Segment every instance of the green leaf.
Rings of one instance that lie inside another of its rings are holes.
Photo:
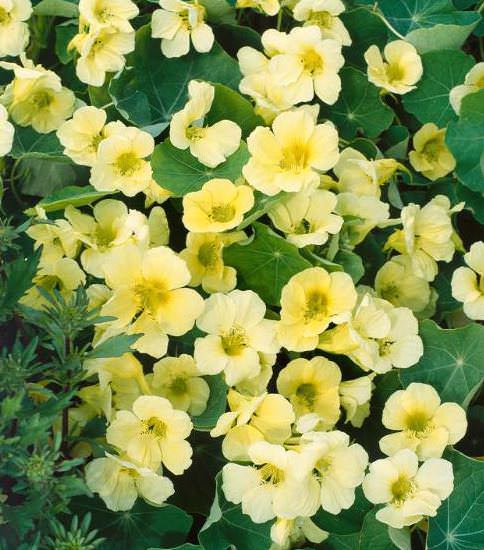
[[[1,317],[14,308],[18,301],[32,285],[32,281],[36,273],[41,251],[40,248],[31,254],[28,258],[19,258],[9,264],[5,268],[7,277],[4,285],[1,290],[0,301],[0,305]]]
[[[279,236],[266,225],[257,222],[253,224],[254,234],[248,243],[236,243],[223,250],[225,264],[235,267],[238,273],[238,280],[241,287],[250,289],[258,293],[260,297],[270,305],[279,305],[282,288],[292,276],[305,269],[310,268],[311,264],[300,255],[296,247]]]
[[[206,410],[200,415],[191,417],[195,429],[203,431],[207,431],[213,428],[216,424],[221,414],[225,412],[226,402],[227,386],[220,375],[213,376],[208,376],[204,377],[210,388],[210,394]]]
[[[393,111],[381,101],[378,89],[368,81],[366,74],[354,68],[348,67],[341,70],[342,89],[339,99],[333,106],[321,106],[321,117],[325,117],[334,122],[341,136],[345,139],[353,139],[361,131],[366,137],[376,137],[384,130],[389,127],[394,117]]]
[[[181,109],[186,103],[188,82],[193,79],[212,81],[237,89],[241,77],[237,61],[231,58],[216,42],[209,53],[200,54],[192,50],[187,56],[176,58],[166,58],[161,53],[159,40],[151,38],[151,27],[147,25],[136,32],[136,47],[131,59],[131,65],[110,81],[109,91],[115,105],[120,114],[133,124],[148,128],[154,135],[158,135],[168,126],[173,114]]]
[[[352,65],[366,72],[367,65],[363,55],[371,45],[376,45],[381,49],[387,44],[388,31],[387,27],[380,17],[376,13],[365,8],[358,8],[347,12],[343,12],[340,17],[347,29],[352,39],[352,45],[343,49],[343,54],[348,65]]]
[[[203,550],[203,547],[199,545],[195,545],[190,543],[186,543],[180,546],[167,548],[150,548],[147,550]]]
[[[261,36],[257,31],[247,26],[227,24],[221,24],[219,25],[214,25],[213,29],[216,39],[231,56],[235,57],[239,49],[244,46],[249,46],[262,51]]]
[[[465,54],[461,51],[453,50],[440,50],[422,54],[422,60],[424,73],[416,89],[403,96],[403,103],[406,110],[417,117],[421,123],[433,122],[440,127],[444,127],[448,122],[457,118],[449,102],[449,94],[451,89],[464,81],[465,76],[475,63],[472,57]]]
[[[481,384],[484,377],[484,364],[482,360],[484,353],[484,327],[474,322],[462,328],[452,329],[441,329],[437,324],[430,320],[424,320],[420,326],[420,335],[423,341],[424,353],[417,365],[400,371],[400,376],[405,387],[412,382],[421,382],[430,384],[437,390],[443,402],[447,401],[454,402],[466,406]]]
[[[210,23],[217,23],[236,24],[236,19],[235,8],[228,3],[224,0],[200,0],[200,4],[204,6],[206,10],[207,20]]]
[[[429,529],[427,543],[427,550],[479,550],[484,547],[484,532],[482,520],[484,516],[484,463],[467,457],[456,451],[450,450],[443,457],[452,462],[454,471],[454,490],[447,500],[439,508],[436,516],[429,519]]]
[[[70,23],[66,23],[62,24],[56,25],[55,30],[56,35],[55,48],[55,52],[61,63],[67,64],[76,57],[74,50],[70,51],[67,50],[68,45],[72,39],[78,32],[78,25],[74,25]]]
[[[46,16],[52,16],[69,17],[73,18],[78,16],[78,8],[75,1],[63,0],[43,0],[33,7],[33,12],[35,15]]]
[[[484,193],[484,89],[465,97],[462,102],[459,121],[450,124],[446,135],[446,142],[457,161],[456,174],[463,185],[476,192]]]
[[[404,126],[396,125],[391,127],[381,135],[382,142],[381,146],[385,153],[385,157],[392,158],[403,160],[407,158],[408,145],[409,141],[409,130]]]
[[[246,144],[242,141],[238,150],[228,158],[225,162],[214,168],[210,168],[202,164],[187,150],[182,150],[174,147],[168,139],[156,146],[150,162],[153,169],[153,177],[160,186],[170,191],[176,196],[182,196],[190,192],[198,191],[206,181],[215,178],[225,178],[235,181],[241,174],[242,168],[247,162],[249,155]]]
[[[484,224],[484,192],[474,192],[469,189],[461,184],[456,182],[456,190],[457,196],[459,201],[465,201],[465,209],[470,211],[473,215],[476,220],[482,224]]]
[[[78,207],[90,204],[98,199],[111,194],[110,192],[106,192],[96,191],[90,184],[82,187],[78,186],[68,186],[57,191],[38,202],[36,206],[40,206],[47,212],[51,212],[65,209],[69,205]],[[26,211],[26,215],[35,215],[35,210],[32,208]]]
[[[355,253],[351,251],[343,250],[339,250],[334,259],[335,262],[343,267],[344,271],[350,275],[356,285],[363,276],[365,271],[361,257]]]
[[[172,505],[164,505],[160,507],[151,506],[139,498],[131,510],[122,512],[113,512],[107,509],[102,501],[98,498],[81,497],[73,500],[69,506],[72,510],[83,515],[89,511],[92,515],[91,527],[99,530],[99,536],[106,537],[106,541],[102,545],[103,550],[145,550],[150,547],[163,546],[170,548],[184,543],[192,524],[192,518],[182,510]]]
[[[248,515],[242,513],[240,505],[235,505],[225,500],[222,488],[221,474],[218,474],[216,481],[217,487],[214,501],[208,519],[199,534],[199,540],[204,550],[225,550],[232,547],[236,541],[237,550],[268,550],[272,543],[270,536],[271,522],[259,524],[253,523]]]
[[[42,134],[38,133],[30,127],[24,127],[16,126],[12,149],[9,155],[16,159],[23,158],[53,158],[62,159],[69,163],[69,159],[63,155],[63,148],[58,139],[55,132],[51,132],[46,134]]]
[[[106,358],[119,357],[128,352],[131,351],[131,346],[137,341],[141,334],[135,334],[133,335],[117,335],[109,338],[96,347],[90,352],[86,356],[87,359],[93,359]]]
[[[245,138],[254,129],[260,125],[264,125],[264,121],[259,116],[255,114],[252,104],[237,92],[221,84],[214,83],[215,93],[213,104],[205,120],[206,124],[211,125],[221,120],[231,120],[240,126],[242,130],[242,136]]]

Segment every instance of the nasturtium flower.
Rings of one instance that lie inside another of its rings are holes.
[[[0,58],[8,56],[14,57],[23,53],[28,43],[30,34],[27,22],[32,13],[32,5],[30,0],[0,0]]]
[[[346,411],[346,416],[345,423],[350,422],[354,427],[361,428],[365,419],[370,415],[370,403],[372,392],[374,386],[372,380],[375,375],[369,375],[350,380],[340,382],[339,391],[341,406]]]
[[[204,291],[208,293],[223,292],[228,292],[234,289],[236,285],[236,270],[232,267],[224,265],[223,256],[222,252],[224,247],[245,238],[246,234],[240,231],[232,233],[188,233],[186,239],[186,248],[180,252],[180,257],[184,259],[191,274],[191,279],[189,285],[195,287],[201,285]]]
[[[464,303],[463,308],[464,312],[470,319],[477,320],[484,320],[484,242],[480,241],[471,245],[470,250],[464,255],[464,259],[468,267],[460,267],[455,270],[452,279],[452,294],[455,299]]]
[[[186,412],[174,409],[169,400],[159,396],[145,395],[137,398],[133,404],[132,411],[124,410],[118,411],[106,431],[106,438],[108,443],[115,446],[126,453],[127,458],[139,464],[155,470],[162,464],[170,471],[176,475],[181,475],[191,464],[192,448],[186,440],[192,431],[192,422]]]
[[[414,150],[410,151],[409,156],[410,163],[415,170],[422,173],[425,177],[433,181],[445,176],[454,170],[456,165],[456,161],[445,142],[446,128],[440,129],[433,123],[427,123],[418,130],[413,137],[413,142]]]
[[[47,300],[39,293],[38,288],[39,287],[48,292],[50,292],[55,289],[67,300],[78,287],[84,285],[86,278],[85,274],[74,259],[65,257],[49,264],[43,264],[38,270],[33,280],[34,285],[28,290],[20,300],[23,304],[39,309],[49,304]]]
[[[331,323],[340,323],[346,320],[356,302],[357,295],[351,278],[348,274],[340,272],[328,273],[324,268],[314,267],[302,271],[292,277],[282,290],[281,301],[281,320],[278,326],[278,337],[281,345],[292,351],[308,351],[316,348],[321,333],[326,330]]]
[[[150,163],[146,158],[151,155],[154,149],[154,139],[150,134],[134,127],[128,127],[101,141],[99,145],[97,157],[92,169],[90,182],[98,191],[120,191],[127,196],[131,197],[144,190],[152,183],[152,171]]]
[[[423,67],[421,59],[415,47],[411,44],[403,40],[396,40],[387,44],[383,51],[383,57],[377,46],[373,45],[366,51],[364,56],[368,66],[368,78],[371,83],[387,92],[402,95],[407,93],[416,88],[416,85],[421,78],[423,73]]]
[[[125,33],[133,31],[133,28],[129,22],[129,20],[137,16],[140,11],[134,2],[130,0],[79,0],[79,12],[84,24],[87,24],[93,27],[109,27]]]
[[[130,243],[147,247],[149,242],[149,229],[147,217],[137,210],[129,210],[123,202],[112,199],[106,199],[97,203],[93,208],[93,216],[81,212],[70,204],[65,210],[65,216],[77,234],[80,241],[82,241],[85,247],[80,257],[81,264],[87,272],[99,278],[103,278],[104,272],[103,267],[105,263],[109,261],[109,256],[114,248]]]
[[[273,543],[269,550],[289,550],[293,548],[301,547],[306,541],[319,544],[329,537],[329,533],[321,529],[308,517],[298,517],[294,519],[287,519],[277,518],[273,524],[270,532]]]
[[[14,135],[14,127],[8,120],[8,113],[4,106],[0,104],[0,157],[6,156],[10,152],[12,148]]]
[[[193,327],[195,320],[203,310],[203,300],[195,290],[183,288],[190,280],[190,274],[184,261],[180,258],[169,247],[161,246],[145,250],[131,244],[114,249],[104,267],[106,284],[113,290],[112,297],[102,306],[101,315],[116,317],[115,325],[120,331],[130,323],[130,332],[144,334],[134,345],[135,349],[159,357],[166,353],[168,341],[167,334],[179,336],[187,332]]]
[[[380,188],[384,184],[395,174],[400,165],[395,159],[385,159],[369,160],[360,152],[350,147],[348,147],[341,152],[338,162],[334,168],[334,172],[338,179],[337,189],[341,192],[359,195],[380,197],[381,193]]]
[[[313,470],[313,477],[317,481],[320,502],[323,510],[333,514],[339,514],[342,510],[350,508],[353,504],[355,499],[355,489],[362,483],[368,462],[368,455],[362,446],[355,443],[350,445],[350,438],[346,433],[336,430],[329,432],[307,432],[301,436],[302,454],[310,456]]]
[[[338,198],[331,192],[320,188],[311,192],[306,190],[291,194],[276,203],[274,207],[269,210],[268,214],[275,227],[285,233],[288,241],[300,248],[310,245],[323,245],[328,239],[330,234],[335,234],[339,232],[343,224],[343,218],[334,213]]]
[[[401,210],[401,218],[403,229],[395,231],[387,240],[384,249],[392,248],[403,254],[407,254],[411,261],[414,274],[425,279],[429,282],[433,281],[438,272],[437,261],[451,262],[456,248],[456,235],[453,228],[451,217],[453,213],[463,210],[464,202],[452,207],[449,198],[443,195],[437,195],[422,207],[411,202]]]
[[[76,64],[76,73],[80,81],[95,87],[100,87],[105,83],[106,77],[106,73],[113,73],[122,70],[126,61],[124,56],[134,50],[135,44],[135,35],[134,31],[126,32],[122,32],[113,27],[97,26],[90,29],[88,33],[83,32],[75,36],[69,45],[69,48],[75,48],[79,54]]]
[[[183,354],[177,357],[165,357],[154,364],[153,369],[153,375],[148,378],[151,387],[154,394],[164,397],[170,401],[174,408],[185,411],[194,416],[200,415],[205,411],[210,394],[210,389],[207,382],[203,379],[192,357],[186,354]]]
[[[399,255],[392,258],[388,261],[380,268],[375,277],[375,290],[380,297],[388,301],[397,307],[408,307],[415,313],[421,312],[427,308],[432,297],[432,292],[427,279],[418,276],[414,273],[411,260],[408,255]]]
[[[85,469],[87,486],[93,492],[98,493],[108,508],[113,511],[126,511],[132,508],[139,495],[150,504],[158,506],[165,502],[174,492],[173,481],[150,469],[136,464],[122,456],[120,457],[107,453],[105,457],[95,459],[86,465]]]
[[[302,416],[306,414],[314,413],[318,415],[320,423],[326,429],[332,428],[338,420],[340,413],[339,385],[341,381],[341,372],[337,364],[321,356],[317,356],[309,360],[302,358],[295,359],[280,371],[277,380],[277,388],[279,393],[289,399],[297,415]]]
[[[339,155],[338,148],[338,133],[335,127],[329,122],[317,124],[312,116],[303,110],[282,113],[273,121],[272,128],[258,127],[249,135],[247,142],[251,157],[243,169],[243,174],[250,185],[267,195],[275,195],[280,191],[296,192],[306,188],[316,188],[319,184],[319,171],[328,171],[337,163]]]
[[[106,124],[106,120],[107,116],[105,110],[90,106],[84,106],[75,111],[72,118],[61,125],[57,131],[57,136],[64,148],[64,154],[70,157],[76,164],[88,166],[93,166],[96,160],[99,145],[104,139],[117,132],[122,132],[125,127],[123,123],[119,121],[113,122]]]
[[[249,455],[253,465],[244,466],[232,463],[226,464],[222,470],[223,483],[222,488],[226,499],[236,504],[241,504],[243,513],[248,514],[254,523],[263,523],[276,517],[288,519],[294,519],[299,516],[311,517],[316,511],[319,505],[319,495],[316,487],[317,483],[310,474],[310,463],[304,455],[285,449],[281,446],[259,441],[250,446]]]
[[[409,449],[405,449],[388,458],[377,460],[370,464],[369,472],[363,481],[363,490],[366,498],[372,503],[386,505],[377,511],[376,518],[380,521],[398,529],[417,523],[426,516],[434,517],[441,504],[452,492],[454,476],[451,462],[438,458],[432,458],[427,460],[419,467],[417,455]]]
[[[475,65],[467,74],[464,81],[464,84],[457,86],[451,89],[449,97],[450,103],[456,114],[460,114],[461,105],[464,98],[469,95],[475,93],[484,88],[484,62],[480,62]]]
[[[245,213],[249,211],[254,205],[254,197],[253,190],[247,185],[235,185],[230,180],[216,178],[206,182],[199,191],[188,193],[183,197],[183,215],[182,220],[184,225],[189,231],[197,233],[205,233],[210,232],[217,233],[229,230],[238,226],[242,221]]]
[[[441,458],[446,446],[455,444],[464,437],[467,427],[466,413],[462,407],[455,403],[448,402],[441,404],[441,400],[436,390],[428,384],[412,383],[404,390],[398,390],[391,395],[386,402],[383,411],[382,422],[385,427],[396,432],[385,436],[379,442],[380,448],[385,454],[390,456],[402,449],[409,449],[416,453],[420,461],[430,458]]]
[[[294,27],[286,36],[280,36],[278,47],[279,52],[270,59],[268,70],[274,77],[276,83],[282,86],[293,85],[297,88],[296,103],[312,101],[315,95],[325,104],[332,105],[337,101],[341,90],[341,80],[338,73],[345,63],[341,51],[342,43],[332,39],[324,38],[320,27],[316,25],[301,27]]]
[[[275,353],[279,352],[279,345],[276,338],[276,321],[265,319],[266,308],[265,304],[256,293],[250,290],[246,291],[235,290],[226,295],[219,293],[214,294],[206,300],[204,312],[197,318],[197,327],[208,335],[196,339],[194,346],[194,356],[197,366],[203,374],[216,374],[223,371],[228,385],[232,386],[247,378],[258,375],[261,369],[261,361],[258,352]]]
[[[273,444],[284,444],[291,436],[291,426],[295,419],[295,415],[292,405],[281,395],[264,393],[256,397],[245,396],[232,389],[228,391],[227,399],[230,411],[220,416],[215,427],[210,431],[211,437],[225,436],[222,445],[222,452],[229,461],[250,461],[248,450],[252,444],[258,441],[266,441]]]
[[[205,53],[211,51],[214,41],[214,35],[212,29],[205,22],[206,9],[196,0],[192,2],[187,2],[180,0],[158,0],[161,8],[153,12],[151,26],[153,38],[161,38],[161,51],[168,58],[185,56],[190,51],[190,39],[195,50],[200,53]]]
[[[350,35],[344,24],[338,16],[345,11],[345,6],[341,0],[299,0],[293,8],[293,16],[296,21],[304,22],[304,26],[311,25],[317,25],[321,30],[322,38],[326,38],[333,39],[340,42],[344,46],[350,46],[352,42]]]
[[[92,384],[94,385],[84,386],[76,393],[76,397],[81,400],[81,404],[68,410],[69,426],[69,432],[78,435],[78,430],[86,425],[93,418],[103,416],[110,421],[112,409],[112,394],[111,387],[107,385],[103,387],[99,384]]]
[[[241,137],[241,128],[231,120],[221,120],[210,126],[204,124],[204,119],[211,109],[216,89],[210,83],[191,80],[188,85],[188,91],[189,99],[184,108],[173,115],[170,124],[170,141],[176,147],[183,150],[189,149],[191,154],[204,165],[213,168],[225,161],[227,157],[234,153],[239,148]]]
[[[34,65],[31,60],[21,56],[22,65],[8,62],[0,62],[0,68],[14,71],[14,79],[6,87],[0,97],[0,103],[6,107],[12,120],[20,126],[30,126],[39,133],[48,133],[58,128],[74,112],[75,96],[72,91],[62,86],[61,78],[53,71],[47,70],[41,65]]]
[[[255,8],[270,16],[278,15],[277,14],[281,8],[279,0],[237,0],[235,6],[237,8]]]
[[[261,369],[259,373],[252,377],[244,379],[235,385],[236,390],[247,396],[258,396],[267,391],[268,385],[272,377],[273,371],[273,367],[276,363],[277,355],[276,353],[267,353],[259,352],[259,357],[261,365]]]
[[[341,238],[343,242],[347,241],[349,245],[355,246],[364,240],[371,230],[387,221],[390,217],[389,204],[380,200],[376,196],[368,195],[363,195],[342,192],[337,195],[337,204],[335,208],[335,212],[344,218],[344,223],[341,232]]]

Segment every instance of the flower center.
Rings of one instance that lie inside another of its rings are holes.
[[[393,483],[391,488],[391,492],[393,496],[393,503],[397,505],[402,505],[415,490],[415,486],[409,478],[403,475],[399,475],[401,476]]]
[[[307,154],[308,153],[306,144],[299,142],[295,142],[289,147],[283,149],[282,152],[283,157],[279,165],[283,170],[299,173],[306,168],[308,163]]]
[[[102,133],[96,134],[98,135],[93,136],[89,145],[89,149],[94,152],[96,152],[101,141],[103,141],[104,137]]]
[[[144,282],[135,286],[134,291],[139,300],[141,309],[147,310],[152,316],[156,316],[156,313],[160,305],[166,302],[168,298],[168,294],[163,285]]]
[[[311,11],[307,22],[311,24],[317,25],[322,28],[331,28],[333,19],[333,16],[329,12],[325,11]]]
[[[212,268],[216,265],[219,258],[219,247],[213,242],[209,242],[211,243],[206,243],[200,246],[197,257],[199,261],[204,267],[208,268]]]
[[[40,110],[45,108],[49,106],[53,101],[53,97],[51,93],[45,90],[37,92],[33,94],[31,100],[35,107]]]
[[[326,456],[322,458],[316,463],[315,468],[319,474],[319,477],[322,478],[328,474],[331,468],[332,464],[332,459],[330,456]]]
[[[404,69],[401,65],[397,63],[398,64],[388,64],[386,68],[387,77],[390,83],[399,82],[401,82],[404,78],[404,73],[405,75]]]
[[[115,233],[111,227],[104,227],[98,226],[95,231],[94,235],[97,246],[101,248],[105,248],[109,246],[116,237]]]
[[[308,294],[306,300],[306,307],[304,317],[306,321],[317,320],[326,317],[327,301],[326,295],[316,291],[315,291]]]
[[[398,300],[400,296],[400,290],[398,286],[394,284],[389,284],[381,290],[381,294],[383,298],[393,303],[394,302]]]
[[[276,486],[283,482],[285,477],[284,471],[271,464],[266,464],[260,469],[260,473],[263,483],[275,485]]]
[[[430,161],[436,161],[440,154],[442,147],[441,141],[438,139],[432,139],[426,143],[422,151],[423,155],[427,157]]]
[[[188,388],[186,379],[181,377],[177,377],[171,382],[170,387],[171,392],[177,395],[182,395],[186,393]]]
[[[240,354],[244,349],[247,346],[248,342],[245,332],[241,327],[233,326],[227,333],[223,334],[221,338],[222,342],[222,346],[226,354],[230,356],[235,356]]]
[[[219,204],[221,205],[212,206],[209,216],[211,220],[216,221],[214,222],[224,223],[228,222],[233,219],[235,213],[235,209],[232,205],[228,204]]]
[[[156,417],[150,417],[149,419],[143,422],[143,432],[147,434],[155,436],[159,438],[165,437],[167,428],[165,423]]]
[[[11,19],[11,15],[10,14],[5,8],[1,7],[0,8],[0,25],[5,25],[9,23]]]
[[[303,219],[294,227],[293,232],[296,234],[307,234],[312,232],[312,226],[310,222],[305,219]]]
[[[405,421],[406,429],[414,433],[417,437],[425,435],[432,428],[429,417],[425,412],[421,411],[415,411],[415,412],[408,414]]]
[[[132,176],[139,170],[142,160],[135,156],[132,152],[122,154],[116,159],[115,166],[116,171],[122,176]]]
[[[391,351],[392,346],[395,342],[388,340],[383,339],[376,341],[378,342],[379,350],[379,355],[383,357],[389,355]]]
[[[191,126],[186,129],[185,133],[187,138],[188,139],[192,141],[197,141],[201,139],[205,136],[206,130],[207,129],[202,127],[196,126]]]
[[[299,386],[296,391],[296,395],[307,407],[311,407],[314,403],[317,393],[316,389],[314,385],[310,383],[304,383]]]
[[[301,59],[305,70],[311,73],[313,73],[317,71],[321,71],[323,67],[323,61],[321,57],[315,50],[311,48],[305,51]]]

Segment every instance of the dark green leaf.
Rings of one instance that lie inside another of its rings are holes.
[[[51,132],[46,134],[38,134],[33,128],[16,126],[13,145],[10,154],[13,158],[50,158],[54,157],[69,162],[69,159],[63,155],[63,148],[58,139],[55,132]]]
[[[195,429],[203,431],[207,431],[213,428],[217,422],[221,414],[225,412],[226,402],[227,386],[220,375],[216,375],[214,376],[206,376],[205,379],[209,385],[210,389],[210,396],[208,401],[206,410],[201,415],[192,417],[192,421]]]
[[[131,351],[131,345],[135,343],[141,335],[135,334],[133,335],[117,335],[109,338],[96,347],[90,352],[86,356],[87,359],[93,359],[106,358],[119,357],[128,352]]]
[[[96,191],[92,186],[87,185],[83,187],[73,186],[68,186],[57,191],[39,201],[38,206],[40,206],[47,212],[51,212],[65,209],[66,206],[70,205],[78,207],[90,204],[95,201],[110,194],[109,192]],[[35,211],[31,209],[25,212],[29,215],[34,215]]]

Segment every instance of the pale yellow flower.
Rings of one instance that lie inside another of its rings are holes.
[[[87,33],[78,34],[71,42],[70,47],[76,47],[80,57],[76,61],[76,73],[80,81],[93,86],[98,87],[104,84],[106,77],[106,73],[114,73],[123,69],[126,61],[124,56],[134,50],[135,44],[135,35],[134,31],[126,32],[122,32],[113,27],[94,27]]]
[[[191,41],[195,50],[200,53],[205,53],[211,51],[214,41],[213,30],[205,22],[206,9],[197,1],[191,3],[180,0],[158,0],[161,8],[153,12],[151,24],[153,38],[161,38],[161,51],[167,58],[180,57],[188,54]]]
[[[334,213],[337,201],[336,195],[326,190],[318,189],[312,192],[301,191],[284,198],[269,210],[268,214],[275,227],[285,233],[288,241],[300,248],[310,245],[323,245],[328,239],[330,234],[335,234],[339,232],[343,224],[343,218]]]
[[[246,466],[230,463],[225,465],[222,470],[223,490],[226,499],[235,504],[241,504],[243,513],[248,514],[254,523],[263,523],[277,517],[288,519],[294,519],[299,516],[312,516],[316,511],[319,505],[319,497],[317,483],[310,474],[311,463],[302,455],[293,451],[287,451],[281,446],[261,441],[250,446],[249,453],[253,466]]]
[[[318,343],[320,334],[327,329],[330,323],[341,323],[347,318],[356,302],[357,295],[351,278],[348,274],[340,272],[329,273],[323,268],[315,267],[304,270],[292,277],[282,290],[281,301],[281,320],[278,326],[278,335],[281,345],[292,351],[306,351],[315,349]]]
[[[115,133],[120,133],[124,130],[125,126],[122,122],[117,121],[106,124],[106,114],[104,110],[89,106],[79,108],[75,111],[72,118],[61,125],[57,131],[57,136],[64,147],[64,153],[72,159],[77,164],[88,166],[93,166],[96,160],[99,144],[106,138]]]
[[[32,13],[32,5],[30,0],[0,0],[0,58],[8,56],[14,57],[23,53],[28,43],[30,34],[27,22]]]
[[[8,113],[4,106],[0,104],[0,157],[6,156],[10,152],[12,148],[13,141],[14,135],[14,127],[8,120]]]
[[[230,180],[215,178],[204,183],[200,191],[188,193],[183,198],[183,215],[182,220],[185,227],[191,232],[200,233],[212,232],[217,233],[235,228],[242,222],[244,214],[250,210],[254,204],[254,197],[252,189],[247,185],[234,185]]]
[[[200,371],[205,374],[216,374],[223,371],[227,384],[231,386],[237,384],[243,380],[258,375],[261,369],[261,361],[258,352],[271,353],[278,353],[279,347],[276,337],[276,321],[265,319],[266,307],[264,302],[252,290],[245,291],[235,290],[226,295],[219,293],[214,294],[206,300],[204,311],[197,321],[197,327],[208,335],[195,340],[194,349],[194,358]]]
[[[279,393],[289,399],[297,415],[302,416],[306,414],[314,413],[318,415],[321,426],[325,429],[331,429],[338,420],[340,413],[339,385],[341,381],[341,372],[337,364],[319,356],[310,360],[299,358],[292,361],[279,373],[277,380],[277,388]]]
[[[167,398],[172,404],[174,408],[188,412],[190,415],[197,416],[201,414],[205,411],[210,394],[210,389],[207,383],[202,377],[192,357],[186,354],[183,354],[177,357],[165,357],[154,364],[153,369],[153,375],[148,378],[149,382],[154,394]]]
[[[112,393],[109,385],[102,387],[98,383],[93,385],[85,386],[78,391],[76,395],[81,401],[80,405],[69,409],[68,413],[69,419],[69,432],[79,435],[80,428],[84,426],[92,419],[103,415],[109,421],[111,417],[112,407]]]
[[[234,153],[239,148],[241,137],[241,129],[237,124],[229,120],[221,120],[210,126],[204,124],[204,119],[210,110],[214,99],[215,89],[210,83],[191,80],[188,85],[188,91],[189,99],[184,108],[173,115],[170,124],[170,141],[176,147],[183,150],[190,149],[190,153],[204,165],[213,168],[225,161],[227,157]]]
[[[80,18],[86,23],[94,27],[110,27],[126,33],[134,30],[129,21],[138,15],[139,10],[135,3],[130,0],[79,0],[79,8]]]
[[[405,448],[391,457],[378,460],[370,464],[370,470],[363,482],[363,490],[366,497],[372,503],[386,505],[377,511],[376,518],[380,521],[398,529],[417,523],[426,516],[434,517],[443,500],[449,496],[453,489],[453,474],[452,465],[449,461],[437,458],[428,459],[419,468],[417,454]]]
[[[401,449],[409,449],[415,452],[420,460],[425,460],[429,458],[441,458],[446,446],[455,444],[464,437],[467,427],[466,413],[462,407],[455,403],[441,403],[438,393],[431,385],[419,383],[412,383],[404,390],[398,390],[391,395],[386,402],[383,411],[382,422],[385,427],[396,432],[381,438],[379,443],[381,451],[388,455],[393,455]]]
[[[409,156],[410,163],[415,170],[422,173],[425,177],[433,181],[445,176],[454,170],[456,165],[456,161],[445,142],[446,129],[439,129],[434,123],[427,123],[418,130],[413,137],[413,142],[414,150],[410,151]]]
[[[186,239],[186,248],[180,252],[180,257],[184,259],[191,274],[191,279],[189,286],[195,287],[201,285],[204,291],[208,293],[221,292],[228,292],[234,289],[236,285],[236,270],[232,267],[224,265],[223,256],[222,252],[224,247],[245,238],[245,233],[241,232],[225,233],[227,234],[213,233],[188,233]]]
[[[135,210],[129,210],[123,202],[112,199],[106,199],[97,203],[93,209],[93,216],[82,213],[77,209],[70,205],[65,208],[65,216],[85,246],[80,258],[83,268],[89,273],[98,278],[103,278],[104,273],[103,268],[104,264],[109,261],[109,256],[113,249],[130,243],[140,246],[148,246],[149,238],[149,226],[145,215]]]
[[[154,138],[146,132],[133,127],[129,127],[103,140],[99,145],[97,159],[92,169],[90,182],[98,191],[120,191],[127,196],[133,196],[150,186],[152,179],[152,171],[150,163],[146,158],[151,155],[154,149]]]
[[[464,255],[465,262],[470,267],[460,267],[455,270],[452,279],[452,294],[455,299],[463,303],[464,312],[470,319],[477,320],[484,320],[484,242],[479,241],[471,245],[469,252]]]
[[[388,92],[399,94],[405,94],[416,88],[417,82],[421,79],[423,72],[423,68],[421,59],[415,47],[411,44],[402,40],[396,40],[387,44],[383,51],[383,57],[376,44],[369,47],[364,56],[368,66],[368,78],[370,82]]]
[[[317,124],[311,116],[305,111],[299,110],[280,114],[274,121],[271,128],[259,127],[252,132],[247,141],[248,146],[251,157],[243,169],[243,174],[250,185],[267,195],[274,195],[281,191],[295,192],[306,188],[317,187],[319,183],[319,172],[329,170],[337,163],[339,155],[338,148],[338,134],[336,128],[330,123]]]
[[[105,458],[97,458],[87,464],[85,469],[87,486],[93,492],[98,493],[108,508],[113,511],[126,511],[131,509],[139,495],[153,506],[160,506],[170,496],[174,493],[173,483],[167,478],[145,467],[137,465],[123,457],[119,457],[107,453]]]
[[[143,391],[149,389],[144,378],[142,363],[131,353],[126,353],[119,357],[103,358],[86,360],[83,365],[87,377],[97,374],[101,389],[104,389],[116,379],[130,380],[134,380]]]
[[[48,133],[58,128],[66,119],[70,117],[74,109],[75,96],[72,91],[62,86],[60,78],[56,73],[45,69],[40,65],[36,65],[21,55],[22,66],[15,63],[0,62],[0,68],[14,71],[14,80],[6,86],[0,98],[0,103],[6,107],[12,120],[20,126],[32,126],[38,133]]]
[[[280,9],[280,5],[279,0],[236,0],[236,8],[255,8],[260,10],[264,13],[270,16],[277,15]]]
[[[462,100],[468,95],[475,93],[484,88],[484,62],[480,62],[475,65],[467,74],[464,81],[464,84],[457,86],[451,89],[449,97],[450,103],[456,114],[460,114]]]
[[[361,428],[365,419],[370,415],[370,401],[374,385],[372,381],[375,375],[369,375],[346,381],[340,383],[339,390],[341,405],[345,410],[346,414],[345,423],[349,422],[357,428]]]
[[[186,438],[191,434],[192,424],[186,412],[174,409],[169,401],[162,397],[145,395],[137,398],[132,407],[132,411],[123,410],[117,412],[106,432],[106,438],[108,443],[115,446],[125,452],[128,458],[139,464],[155,470],[162,464],[175,475],[181,475],[191,464],[192,449]]]
[[[350,46],[352,42],[351,38],[346,28],[341,20],[338,16],[345,11],[345,6],[341,0],[299,0],[294,7],[293,12],[294,19],[297,21],[304,21],[304,25],[316,25],[320,27],[323,38],[329,38],[341,42],[343,46]]]

